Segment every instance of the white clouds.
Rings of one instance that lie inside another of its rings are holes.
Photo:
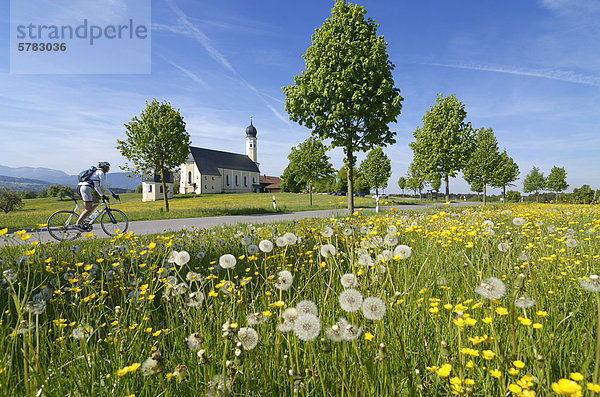
[[[582,84],[596,87],[600,87],[600,77],[587,75],[568,70],[548,69],[533,69],[516,67],[500,66],[478,65],[454,64],[436,63],[432,63],[429,65],[437,66],[461,69],[500,73],[524,76],[528,76],[548,79],[568,82],[578,84]]]

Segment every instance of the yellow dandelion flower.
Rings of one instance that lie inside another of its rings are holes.
[[[508,314],[508,310],[506,308],[502,307],[497,307],[495,310],[495,312],[499,315],[506,315]]]
[[[522,388],[519,386],[515,384],[510,384],[508,388],[508,390],[517,395],[521,393],[522,392]]]
[[[582,374],[578,372],[573,372],[575,373],[570,373],[570,378],[574,381],[582,381],[584,378]]]
[[[374,337],[374,335],[369,332],[366,332],[364,336],[365,340],[370,341],[372,341]]]
[[[594,392],[600,392],[600,385],[598,384],[591,383],[587,383],[587,390]]]
[[[566,379],[561,379],[557,382],[552,383],[552,388],[557,394],[567,396],[573,396],[580,395],[581,387],[576,383],[572,380]]]
[[[489,360],[493,359],[493,358],[495,355],[496,354],[492,351],[490,350],[486,350],[482,352],[482,355],[484,359]]]
[[[494,369],[489,371],[490,375],[491,376],[498,379],[501,377],[502,373],[498,369]]]
[[[517,368],[521,369],[525,367],[525,363],[519,360],[515,360],[517,361],[513,361],[513,365]]]

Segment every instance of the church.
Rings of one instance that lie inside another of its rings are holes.
[[[181,164],[181,172],[179,193],[184,194],[243,193],[261,192],[259,164],[257,160],[257,131],[252,122],[246,129],[246,155],[190,146],[190,153],[185,164]]]

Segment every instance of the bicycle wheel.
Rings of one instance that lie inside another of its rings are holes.
[[[111,236],[126,232],[128,227],[128,218],[122,211],[114,209],[107,209],[102,215],[100,222],[101,226],[105,233]]]
[[[77,238],[81,233],[79,230],[72,228],[80,215],[72,211],[61,210],[63,211],[58,211],[51,215],[47,222],[47,230],[52,237],[60,241],[71,240]]]

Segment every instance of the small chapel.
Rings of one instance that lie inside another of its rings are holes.
[[[246,129],[246,154],[240,154],[209,149],[190,146],[190,152],[186,163],[181,165],[181,172],[179,193],[185,194],[242,193],[261,192],[259,164],[257,160],[257,131],[252,122]]]

